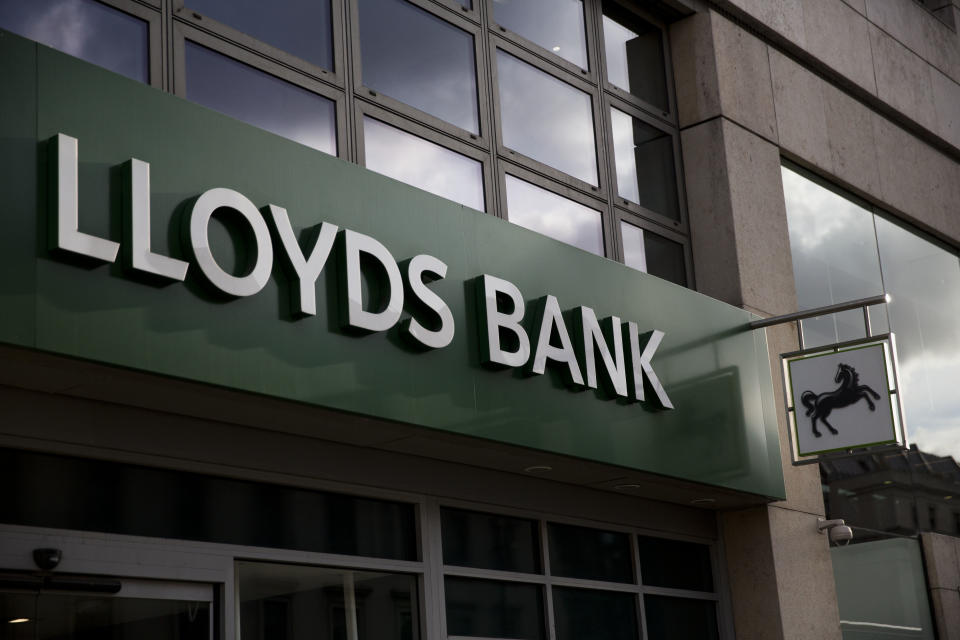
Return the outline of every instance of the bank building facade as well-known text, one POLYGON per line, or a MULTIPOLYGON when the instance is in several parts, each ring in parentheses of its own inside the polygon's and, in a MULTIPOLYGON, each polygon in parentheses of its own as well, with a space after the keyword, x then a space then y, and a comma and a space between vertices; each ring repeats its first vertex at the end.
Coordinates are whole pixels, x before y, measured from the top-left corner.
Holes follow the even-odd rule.
POLYGON ((960 2, 945 0, 1 0, 0 16, 0 638, 458 640, 960 639, 960 2))

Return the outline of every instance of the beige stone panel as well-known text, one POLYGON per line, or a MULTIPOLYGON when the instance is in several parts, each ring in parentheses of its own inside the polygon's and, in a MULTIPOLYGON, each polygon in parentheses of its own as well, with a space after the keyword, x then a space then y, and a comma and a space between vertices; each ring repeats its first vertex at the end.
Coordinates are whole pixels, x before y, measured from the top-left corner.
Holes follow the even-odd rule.
POLYGON ((817 532, 817 516, 805 513, 771 506, 769 510, 774 559, 776 571, 784 640, 841 640, 836 591, 827 535, 817 532))
POLYGON ((721 16, 715 14, 712 18, 713 37, 715 52, 717 79, 722 114, 764 137, 773 140, 777 138, 776 123, 767 46, 758 39, 721 16))
POLYGON ((702 11, 673 24, 670 28, 670 38, 673 68, 677 98, 679 125, 683 127, 698 123, 716 116, 720 113, 720 98, 717 82, 717 75, 711 24, 711 11, 702 11))
POLYGON ((910 216, 916 221, 952 238, 960 238, 960 215, 958 215, 958 168, 956 163, 881 116, 872 114, 882 198, 884 202, 910 216))
POLYGON ((876 93, 876 89, 867 20, 840 0, 806 0, 803 7, 806 50, 845 76, 871 93, 876 93))
POLYGON ((921 537, 924 560, 926 567, 928 584, 932 588, 956 589, 960 588, 960 539, 936 533, 923 533, 921 537))
POLYGON ((731 205, 723 142, 722 119, 716 118, 682 131, 681 140, 688 207, 690 211, 691 239, 697 288, 702 293, 738 306, 742 303, 735 231, 731 215, 731 205))
POLYGON ((938 632, 939 640, 960 640, 960 591, 955 590, 933 589, 930 594, 934 617, 938 632))
MULTIPOLYGON (((927 14, 925 10, 915 6, 915 10, 923 13, 924 37, 923 42, 925 46, 921 54, 936 68, 954 80, 960 83, 960 35, 934 16, 927 14)), ((955 10, 954 17, 959 14, 955 10)))
POLYGON ((731 0, 731 4, 735 5, 792 42, 803 46, 805 42, 803 20, 802 0, 731 0))
POLYGON ((832 163, 823 96, 823 81, 816 76, 774 49, 770 49, 770 63, 779 143, 781 147, 827 171, 832 170, 832 163))
POLYGON ((936 70, 931 70, 931 76, 937 121, 936 133, 955 147, 960 149, 960 85, 936 70))
POLYGON ((844 92, 826 83, 822 83, 823 99, 832 172, 835 176, 868 193, 880 195, 880 181, 877 163, 877 151, 874 137, 872 113, 867 107, 844 92))
POLYGON ((780 640, 784 638, 780 621, 780 602, 777 592, 777 569, 774 561, 773 544, 768 517, 768 507, 763 507, 719 514, 724 542, 727 575, 731 595, 735 632, 737 640, 780 640))
POLYGON ((843 0, 846 4, 862 15, 866 15, 866 0, 843 0))
POLYGON ((871 25, 870 32, 876 75, 877 93, 880 98, 913 120, 932 131, 936 130, 937 122, 931 77, 931 68, 917 55, 883 31, 871 25))
POLYGON ((771 373, 774 383, 774 392, 777 414, 781 456, 781 464, 784 476, 786 500, 774 503, 774 505, 821 516, 825 514, 819 469, 817 465, 793 466, 791 456, 789 426, 784 410, 785 402, 780 354, 798 349, 798 343, 795 323, 766 328, 766 333, 770 358, 771 373))
POLYGON ((735 227, 735 235, 742 304, 771 316, 796 310, 796 298, 784 196, 782 186, 780 153, 778 147, 729 121, 723 120, 723 135, 733 223, 735 227))

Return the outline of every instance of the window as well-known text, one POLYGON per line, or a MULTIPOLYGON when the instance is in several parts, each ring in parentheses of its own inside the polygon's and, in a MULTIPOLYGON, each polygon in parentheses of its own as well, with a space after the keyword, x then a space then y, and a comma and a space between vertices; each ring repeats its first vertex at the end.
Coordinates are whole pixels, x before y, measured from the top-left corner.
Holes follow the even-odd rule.
POLYGON ((247 640, 279 640, 289 638, 297 640, 318 637, 360 640, 407 640, 420 637, 418 582, 415 575, 258 562, 238 562, 236 567, 239 587, 240 636, 247 640))
POLYGON ((358 0, 359 9, 362 80, 364 86, 387 95, 475 134, 480 133, 473 35, 404 0, 358 0))
MULTIPOLYGON (((885 213, 792 165, 784 165, 782 172, 798 302, 801 310, 888 292, 892 302, 872 308, 870 318, 875 333, 891 329, 896 336, 905 420, 911 440, 921 451, 960 459, 960 427, 956 423, 957 407, 951 381, 960 380, 960 287, 960 260, 955 249, 947 248, 892 220, 885 213)), ((861 337, 865 333, 862 313, 856 311, 803 321, 802 328, 805 345, 814 346, 861 337)))
POLYGON ((497 50, 497 62, 503 145, 592 185, 598 185, 598 179, 592 109, 591 95, 501 50, 497 50))
POLYGON ((588 69, 583 0, 497 0, 493 5, 495 22, 560 57, 583 69, 588 69))
POLYGON ((0 5, 0 27, 8 30, 144 83, 150 82, 149 44, 149 30, 147 21, 93 0, 4 0, 0 5))
POLYGON ((628 532, 441 507, 446 632, 448 636, 540 640, 553 636, 560 640, 640 640, 644 623, 649 640, 718 638, 717 607, 708 545, 639 535, 628 532), (545 627, 552 620, 553 630, 545 627))
POLYGON ((329 70, 333 70, 333 32, 330 0, 283 0, 279 2, 264 3, 260 0, 185 0, 188 8, 236 29, 278 49, 284 50, 305 61, 329 70))
POLYGON ((363 124, 365 162, 367 168, 478 210, 484 210, 484 190, 482 166, 480 162, 408 133, 370 117, 364 117, 363 124))
POLYGON ((236 118, 332 155, 336 155, 337 147, 334 102, 328 99, 187 40, 185 47, 187 78, 186 94, 188 99, 236 118))
POLYGON ((599 255, 604 255, 601 212, 510 175, 506 175, 507 213, 510 221, 553 238, 599 255))
POLYGON ((9 0, 0 3, 0 26, 186 98, 231 117, 463 204, 685 286, 692 285, 690 251, 665 21, 657 15, 659 3, 630 3, 620 0, 491 0, 482 7, 473 0, 163 0, 9 0))

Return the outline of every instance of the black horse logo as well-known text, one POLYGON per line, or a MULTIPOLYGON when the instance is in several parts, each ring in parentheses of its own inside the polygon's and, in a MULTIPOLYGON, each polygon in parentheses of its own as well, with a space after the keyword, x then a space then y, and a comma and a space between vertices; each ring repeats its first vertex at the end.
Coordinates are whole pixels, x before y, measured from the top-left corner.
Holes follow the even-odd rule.
POLYGON ((881 396, 867 385, 860 385, 858 374, 852 366, 840 363, 833 382, 841 384, 836 390, 817 394, 811 391, 804 391, 801 395, 801 402, 807 409, 806 416, 812 417, 811 424, 814 435, 818 438, 822 435, 818 429, 816 424, 819 419, 834 435, 839 432, 826 420, 833 410, 849 406, 862 399, 866 401, 871 412, 876 408, 870 396, 879 401, 881 396))

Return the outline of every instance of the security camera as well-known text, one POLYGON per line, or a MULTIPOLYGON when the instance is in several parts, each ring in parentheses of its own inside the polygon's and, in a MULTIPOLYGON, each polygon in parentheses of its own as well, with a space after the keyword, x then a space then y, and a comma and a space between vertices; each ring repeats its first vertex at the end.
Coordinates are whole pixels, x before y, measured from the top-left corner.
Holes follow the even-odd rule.
POLYGON ((818 530, 820 533, 829 532, 829 540, 834 543, 838 543, 843 542, 848 543, 853 537, 853 532, 850 526, 846 526, 844 519, 839 519, 827 520, 823 518, 818 518, 818 530))
POLYGON ((33 559, 38 568, 44 571, 51 571, 58 566, 62 558, 62 554, 61 550, 52 548, 41 548, 33 550, 33 559))

